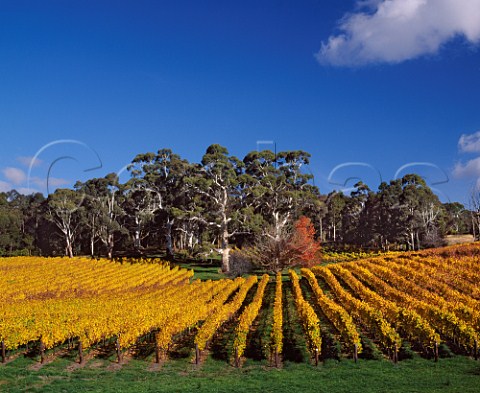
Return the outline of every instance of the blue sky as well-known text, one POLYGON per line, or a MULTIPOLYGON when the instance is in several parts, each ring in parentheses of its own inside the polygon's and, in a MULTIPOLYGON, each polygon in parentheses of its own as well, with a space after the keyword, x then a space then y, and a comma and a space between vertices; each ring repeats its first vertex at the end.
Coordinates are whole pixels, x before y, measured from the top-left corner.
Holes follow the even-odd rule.
POLYGON ((219 142, 240 158, 253 149, 272 147, 257 141, 275 141, 278 150, 304 149, 313 155, 309 169, 322 193, 351 186, 350 178, 360 178, 376 190, 380 178, 385 181, 410 171, 420 172, 445 201, 468 202, 470 191, 480 176, 480 0, 406 0, 190 1, 4 1, 0 3, 0 189, 45 190, 47 177, 50 189, 121 170, 136 154, 167 147, 191 161, 199 161, 208 145, 219 142))

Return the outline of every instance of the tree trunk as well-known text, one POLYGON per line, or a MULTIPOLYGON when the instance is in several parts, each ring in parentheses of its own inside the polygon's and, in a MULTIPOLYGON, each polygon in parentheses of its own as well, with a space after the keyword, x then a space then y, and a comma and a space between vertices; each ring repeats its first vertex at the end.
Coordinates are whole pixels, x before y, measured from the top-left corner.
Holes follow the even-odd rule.
POLYGON ((92 259, 94 256, 94 237, 93 232, 90 239, 90 252, 92 259))
POLYGON ((173 255, 172 234, 172 229, 174 221, 174 219, 171 219, 167 218, 166 227, 165 239, 166 241, 166 249, 167 259, 173 259, 173 255))
POLYGON ((193 251, 193 245, 194 233, 192 232, 191 231, 188 235, 188 246, 187 246, 190 251, 193 251))
POLYGON ((476 227, 476 225, 473 214, 471 215, 472 221, 472 228, 474 240, 477 240, 476 227))
POLYGON ((319 221, 319 232, 320 242, 324 242, 323 233, 323 221, 321 218, 319 221))
POLYGON ((134 237, 134 246, 135 250, 139 250, 141 246, 140 234, 141 228, 141 223, 138 217, 138 216, 135 217, 136 227, 134 237))
POLYGON ((95 216, 93 216, 91 224, 91 228, 90 241, 90 252, 92 259, 94 256, 94 251, 95 233, 95 216))
POLYGON ((108 258, 111 259, 113 258, 114 240, 114 235, 113 233, 109 233, 107 238, 108 258))
POLYGON ((410 240, 408 245, 409 249, 409 250, 414 251, 415 249, 415 240, 414 233, 412 230, 410 233, 410 240))
POLYGON ((227 273, 230 271, 230 248, 228 248, 228 244, 227 246, 222 248, 222 272, 227 273))
POLYGON ((73 254, 72 241, 71 243, 70 239, 67 239, 66 253, 69 258, 73 258, 73 254))
POLYGON ((230 257, 229 253, 230 253, 229 243, 228 224, 228 220, 226 215, 224 211, 223 212, 221 232, 221 238, 222 260, 222 273, 230 273, 230 257))

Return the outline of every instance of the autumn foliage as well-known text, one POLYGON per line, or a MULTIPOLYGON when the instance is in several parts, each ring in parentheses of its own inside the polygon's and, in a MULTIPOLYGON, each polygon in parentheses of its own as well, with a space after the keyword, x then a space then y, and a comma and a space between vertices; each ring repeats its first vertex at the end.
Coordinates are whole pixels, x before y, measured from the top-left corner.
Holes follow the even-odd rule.
POLYGON ((319 242, 315 240, 316 231, 310 219, 305 216, 301 216, 294 224, 294 229, 287 247, 288 247, 293 258, 292 265, 297 265, 305 267, 313 266, 317 263, 321 247, 319 242))
POLYGON ((315 240, 315 229, 309 217, 301 216, 291 227, 287 226, 279 231, 275 231, 275 228, 271 228, 264 236, 258 238, 254 245, 245 247, 240 250, 234 250, 231 254, 231 264, 234 271, 237 271, 239 266, 246 262, 250 263, 271 272, 277 272, 293 266, 310 267, 318 263, 319 259, 320 243, 315 240))

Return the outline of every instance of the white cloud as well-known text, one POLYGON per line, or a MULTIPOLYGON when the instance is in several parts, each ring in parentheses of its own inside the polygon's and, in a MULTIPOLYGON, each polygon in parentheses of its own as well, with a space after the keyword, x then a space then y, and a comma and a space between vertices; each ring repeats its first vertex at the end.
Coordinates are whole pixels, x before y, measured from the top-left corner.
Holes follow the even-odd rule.
POLYGON ((473 177, 480 177, 480 157, 470 160, 465 164, 459 163, 456 164, 453 170, 453 175, 458 178, 473 177))
POLYGON ((458 142, 459 148, 462 152, 472 153, 470 152, 480 152, 480 131, 475 132, 477 133, 471 134, 462 134, 458 142))
POLYGON ((26 179, 26 175, 24 171, 18 168, 11 167, 7 167, 2 170, 3 173, 5 177, 15 185, 18 185, 23 183, 26 179))
POLYGON ((476 44, 480 42, 480 0, 369 0, 357 2, 360 11, 345 15, 340 22, 340 34, 330 36, 327 42, 322 42, 321 50, 315 56, 321 64, 327 64, 337 66, 351 66, 382 62, 391 63, 397 63, 424 55, 437 53, 443 44, 458 36, 463 36, 468 42, 476 44))
POLYGON ((17 192, 24 195, 28 195, 33 194, 39 192, 38 190, 30 188, 22 187, 21 187, 17 189, 17 192))
POLYGON ((17 161, 24 165, 24 166, 28 167, 32 166, 33 167, 37 167, 41 165, 42 161, 42 160, 39 159, 34 157, 24 156, 19 156, 21 157, 17 157, 17 161))
MULTIPOLYGON (((48 179, 48 183, 49 187, 56 187, 69 184, 70 182, 69 180, 61 178, 49 177, 48 179)), ((47 185, 47 178, 31 177, 30 180, 31 183, 34 184, 40 188, 46 189, 47 185)))
POLYGON ((8 183, 4 181, 0 181, 0 192, 6 192, 11 190, 12 188, 11 184, 8 183))

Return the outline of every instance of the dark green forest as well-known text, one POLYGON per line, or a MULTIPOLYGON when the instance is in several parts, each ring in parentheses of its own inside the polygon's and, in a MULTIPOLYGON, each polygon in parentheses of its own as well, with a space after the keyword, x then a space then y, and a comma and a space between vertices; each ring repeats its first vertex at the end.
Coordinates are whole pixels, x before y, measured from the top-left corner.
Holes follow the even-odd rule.
POLYGON ((41 194, 23 195, 15 191, 0 193, 0 254, 5 256, 18 255, 70 256, 83 255, 114 257, 126 255, 163 255, 167 257, 210 258, 221 255, 224 270, 229 271, 229 250, 255 244, 261 238, 280 239, 290 232, 294 221, 303 216, 309 217, 315 228, 317 237, 324 247, 339 249, 411 250, 441 245, 445 234, 478 233, 479 212, 466 209, 459 203, 442 203, 419 175, 409 174, 400 179, 381 183, 377 190, 372 190, 364 183, 358 182, 349 196, 336 191, 324 196, 313 182, 313 176, 305 171, 311 155, 303 151, 285 151, 276 154, 269 150, 249 152, 242 160, 230 154, 225 147, 215 144, 208 147, 200 163, 191 163, 168 149, 137 155, 128 168, 130 179, 122 184, 115 174, 76 183, 73 189, 58 189, 47 197, 41 194))

